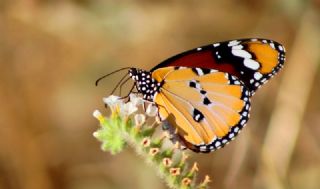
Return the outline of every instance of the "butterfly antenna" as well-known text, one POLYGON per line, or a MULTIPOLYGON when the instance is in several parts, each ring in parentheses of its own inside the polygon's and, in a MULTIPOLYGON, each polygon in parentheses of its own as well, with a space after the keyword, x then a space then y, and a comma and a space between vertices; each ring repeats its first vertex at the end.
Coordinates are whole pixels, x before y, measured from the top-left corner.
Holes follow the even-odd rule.
POLYGON ((96 80, 95 85, 98 86, 99 81, 111 75, 121 71, 130 69, 130 67, 124 67, 126 68, 122 68, 114 71, 101 77, 96 80))

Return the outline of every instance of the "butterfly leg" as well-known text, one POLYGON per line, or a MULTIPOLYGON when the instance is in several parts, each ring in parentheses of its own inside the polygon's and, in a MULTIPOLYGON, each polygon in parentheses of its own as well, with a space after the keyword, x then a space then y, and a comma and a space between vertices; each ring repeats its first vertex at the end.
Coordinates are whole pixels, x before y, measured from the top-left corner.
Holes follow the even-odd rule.
MULTIPOLYGON (((126 96, 120 98, 121 100, 126 99, 127 99, 126 103, 130 101, 129 97, 132 92, 134 94, 139 92, 134 92, 133 90, 135 86, 136 85, 133 85, 129 92, 126 96)), ((121 90, 121 87, 120 88, 121 90)))
POLYGON ((126 79, 120 84, 119 89, 120 96, 121 96, 122 90, 123 85, 127 83, 127 81, 131 79, 130 77, 126 79))

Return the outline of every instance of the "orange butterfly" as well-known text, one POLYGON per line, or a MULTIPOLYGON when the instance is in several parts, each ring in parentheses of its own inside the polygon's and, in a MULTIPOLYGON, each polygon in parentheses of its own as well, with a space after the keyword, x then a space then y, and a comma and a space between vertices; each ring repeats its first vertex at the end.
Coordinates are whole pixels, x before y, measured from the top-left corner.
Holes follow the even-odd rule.
POLYGON ((157 106, 159 110, 158 114, 161 120, 168 120, 171 125, 174 129, 175 134, 180 138, 186 147, 196 152, 209 152, 221 148, 235 138, 248 121, 250 109, 250 99, 257 89, 260 87, 280 70, 283 66, 285 59, 285 50, 283 46, 275 41, 264 39, 241 39, 216 43, 184 52, 164 61, 149 71, 133 68, 129 68, 129 75, 135 83, 134 86, 138 92, 142 94, 144 99, 153 103, 157 106))

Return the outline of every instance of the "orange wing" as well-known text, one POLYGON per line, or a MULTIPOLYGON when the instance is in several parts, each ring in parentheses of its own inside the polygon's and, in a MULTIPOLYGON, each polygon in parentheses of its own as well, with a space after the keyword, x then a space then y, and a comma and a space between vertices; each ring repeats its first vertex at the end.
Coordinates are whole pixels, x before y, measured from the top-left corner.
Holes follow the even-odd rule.
POLYGON ((279 43, 275 41, 266 39, 257 39, 253 38, 251 39, 242 39, 220 42, 196 48, 179 54, 168 59, 151 69, 152 72, 158 69, 171 66, 180 67, 182 66, 190 68, 200 68, 213 69, 228 73, 237 77, 245 84, 253 96, 255 91, 265 83, 272 77, 282 68, 285 61, 285 48, 279 43))
POLYGON ((230 74, 211 69, 175 67, 167 67, 155 70, 152 74, 152 77, 163 84, 159 92, 155 96, 154 101, 157 105, 159 109, 159 115, 162 120, 167 119, 176 130, 176 132, 186 144, 187 147, 195 151, 205 152, 209 152, 222 147, 235 137, 245 125, 249 117, 250 101, 250 92, 240 80, 230 74))

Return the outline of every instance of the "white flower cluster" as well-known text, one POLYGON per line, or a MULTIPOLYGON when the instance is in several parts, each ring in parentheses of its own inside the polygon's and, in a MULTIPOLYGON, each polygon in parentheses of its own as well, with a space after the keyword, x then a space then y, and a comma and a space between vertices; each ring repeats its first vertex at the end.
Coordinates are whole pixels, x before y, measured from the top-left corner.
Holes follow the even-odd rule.
MULTIPOLYGON (((153 103, 147 102, 144 100, 139 96, 135 94, 130 94, 128 102, 124 102, 124 100, 117 96, 112 95, 103 99, 103 101, 107 106, 111 108, 112 111, 116 111, 116 109, 118 109, 121 116, 127 117, 138 111, 140 106, 144 106, 146 102, 148 104, 146 109, 145 114, 150 117, 154 117, 158 114, 158 109, 153 103)), ((144 123, 146 118, 144 114, 136 114, 135 117, 136 124, 139 125, 144 123)))

